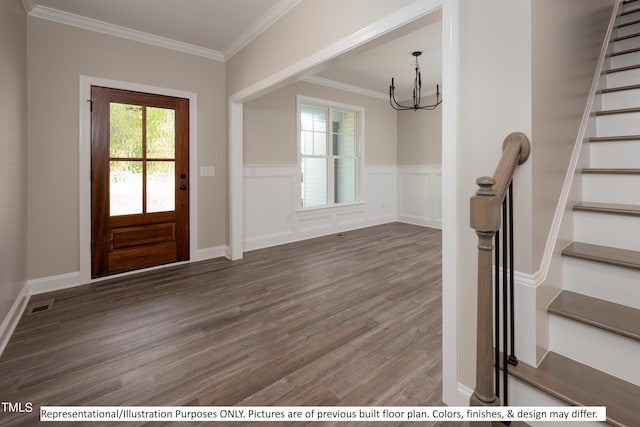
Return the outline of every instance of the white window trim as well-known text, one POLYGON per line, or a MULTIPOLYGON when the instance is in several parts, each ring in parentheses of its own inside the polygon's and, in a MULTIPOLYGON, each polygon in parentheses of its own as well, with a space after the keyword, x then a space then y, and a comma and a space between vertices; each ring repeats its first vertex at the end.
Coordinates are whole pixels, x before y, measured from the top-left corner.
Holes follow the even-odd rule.
POLYGON ((348 111, 357 113, 357 130, 356 139, 357 153, 356 198, 355 202, 349 203, 333 203, 333 193, 330 188, 327 193, 328 205, 309 207, 302 207, 299 202, 302 197, 301 188, 300 184, 295 186, 294 200, 296 204, 295 211, 299 213, 321 210, 336 210, 344 207, 353 206, 361 206, 365 204, 362 198, 364 191, 364 183, 365 133, 365 107, 323 99, 300 95, 296 95, 296 134, 297 167, 298 177, 302 175, 301 164, 302 159, 301 148, 301 111, 303 106, 322 107, 348 111))

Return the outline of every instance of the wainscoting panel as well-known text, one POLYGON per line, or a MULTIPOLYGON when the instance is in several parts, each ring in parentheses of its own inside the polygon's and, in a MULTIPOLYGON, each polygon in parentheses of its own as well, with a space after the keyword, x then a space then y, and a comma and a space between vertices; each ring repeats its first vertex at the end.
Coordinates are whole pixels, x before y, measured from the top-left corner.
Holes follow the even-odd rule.
POLYGON ((299 184, 298 168, 294 165, 273 166, 244 166, 244 203, 245 209, 244 228, 244 250, 248 251, 374 225, 397 221, 397 166, 378 165, 367 167, 362 175, 361 192, 361 203, 339 207, 301 210, 299 201, 295 200, 297 192, 295 186, 299 184))
POLYGON ((398 166, 398 221, 442 229, 442 170, 441 165, 421 165, 417 166, 398 166))

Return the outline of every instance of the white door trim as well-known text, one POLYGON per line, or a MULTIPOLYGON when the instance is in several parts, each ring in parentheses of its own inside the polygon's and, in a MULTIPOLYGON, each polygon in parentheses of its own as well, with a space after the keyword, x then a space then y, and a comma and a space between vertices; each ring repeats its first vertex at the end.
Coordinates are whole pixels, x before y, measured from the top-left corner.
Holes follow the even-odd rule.
POLYGON ((190 260, 196 255, 198 246, 197 214, 198 210, 197 202, 198 198, 197 149, 197 93, 119 81, 80 75, 79 104, 79 217, 79 250, 80 284, 92 283, 91 274, 91 184, 90 180, 91 164, 91 117, 90 110, 91 86, 101 86, 119 89, 151 93, 189 99, 189 150, 190 186, 189 208, 190 260))

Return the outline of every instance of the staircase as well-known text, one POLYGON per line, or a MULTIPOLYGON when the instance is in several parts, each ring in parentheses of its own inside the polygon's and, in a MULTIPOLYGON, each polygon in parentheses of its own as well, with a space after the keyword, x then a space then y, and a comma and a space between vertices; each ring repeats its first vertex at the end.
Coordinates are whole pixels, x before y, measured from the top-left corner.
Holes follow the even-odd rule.
POLYGON ((640 426, 640 0, 623 1, 612 38, 612 50, 605 63, 606 87, 598 92, 595 133, 586 139, 582 150, 588 150, 589 166, 581 170, 582 202, 574 204, 572 213, 574 241, 563 250, 563 289, 549 306, 549 351, 537 369, 522 363, 509 371, 515 378, 546 393, 559 401, 572 405, 607 406, 608 424, 616 426, 640 426))

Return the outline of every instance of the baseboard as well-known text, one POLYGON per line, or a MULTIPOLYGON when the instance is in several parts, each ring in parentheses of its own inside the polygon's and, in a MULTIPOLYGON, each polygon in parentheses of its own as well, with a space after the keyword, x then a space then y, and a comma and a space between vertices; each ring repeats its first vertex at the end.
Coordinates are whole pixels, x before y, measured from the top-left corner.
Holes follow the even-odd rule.
POLYGON ((196 255, 192 261, 200 261, 217 258, 224 257, 230 258, 230 247, 223 245, 219 246, 213 247, 208 248, 198 249, 196 255))
POLYGON ((363 221, 354 222, 335 225, 330 225, 314 229, 299 231, 287 231, 245 240, 244 247, 245 252, 272 247, 325 236, 389 223, 396 222, 397 217, 390 215, 388 216, 378 216, 374 218, 369 218, 363 221))
POLYGON ((442 230, 442 219, 437 219, 427 218, 414 216, 404 215, 399 215, 398 222, 414 225, 432 228, 438 229, 442 230))
POLYGON ((80 286, 80 273, 77 272, 70 273, 29 280, 28 284, 30 295, 35 295, 60 290, 78 286, 80 286))
POLYGON ((29 284, 25 283, 15 300, 14 303, 5 317, 0 326, 0 356, 1 356, 13 333, 19 322, 23 312, 29 300, 30 293, 29 292, 29 284))
POLYGON ((453 402, 444 402, 449 406, 469 406, 470 399, 473 393, 472 389, 461 383, 457 383, 457 391, 455 399, 457 399, 453 402))
MULTIPOLYGON (((30 295, 34 295, 61 290, 86 284, 88 283, 81 283, 79 271, 65 274, 45 277, 36 279, 32 279, 27 282, 30 291, 30 295)), ((191 260, 183 263, 200 261, 222 257, 229 257, 230 251, 227 246, 221 245, 221 246, 199 249, 195 255, 191 260)), ((128 275, 160 268, 165 268, 170 265, 162 265, 160 266, 152 267, 145 269, 123 273, 120 276, 128 275)), ((94 283, 98 281, 113 278, 118 276, 110 276, 102 279, 92 280, 90 283, 94 283)))

